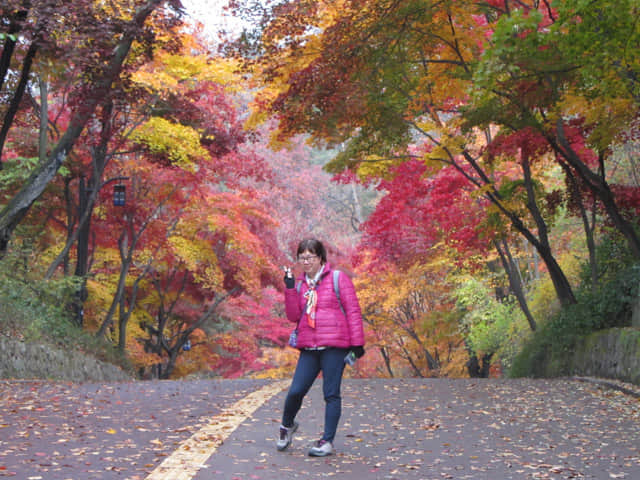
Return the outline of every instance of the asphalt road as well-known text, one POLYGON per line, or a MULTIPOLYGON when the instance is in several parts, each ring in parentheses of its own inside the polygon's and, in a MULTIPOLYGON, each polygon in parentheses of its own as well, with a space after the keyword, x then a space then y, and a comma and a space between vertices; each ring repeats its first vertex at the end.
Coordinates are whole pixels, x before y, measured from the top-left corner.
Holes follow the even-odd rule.
POLYGON ((577 380, 374 379, 370 380, 345 380, 343 391, 343 415, 335 445, 335 454, 325 458, 308 457, 307 450, 321 435, 324 407, 319 381, 310 392, 299 415, 300 428, 287 452, 276 452, 275 443, 287 383, 260 380, 133 382, 107 385, 0 381, 0 476, 24 480, 109 479, 149 480, 272 479, 444 479, 640 479, 640 400, 634 396, 577 380))

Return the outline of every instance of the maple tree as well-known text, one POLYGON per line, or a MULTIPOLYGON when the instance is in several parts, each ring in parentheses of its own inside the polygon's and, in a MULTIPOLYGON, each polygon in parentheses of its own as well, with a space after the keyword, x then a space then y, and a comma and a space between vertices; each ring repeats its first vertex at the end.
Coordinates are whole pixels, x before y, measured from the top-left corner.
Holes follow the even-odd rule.
MULTIPOLYGON (((307 129, 312 131, 315 137, 327 141, 348 141, 348 146, 329 167, 335 170, 350 166, 357 169, 361 176, 381 175, 391 166, 413 156, 410 152, 402 156, 395 150, 407 142, 410 130, 424 134, 437 147, 426 149, 425 161, 436 161, 451 164, 470 182, 478 188, 491 187, 493 181, 476 160, 481 151, 477 148, 474 155, 464 149, 459 159, 451 151, 460 149, 448 128, 437 115, 454 108, 452 83, 447 81, 450 90, 438 93, 446 98, 433 97, 423 101, 418 94, 407 96, 405 92, 420 92, 420 82, 430 81, 430 71, 417 70, 401 71, 410 67, 403 56, 396 55, 392 50, 400 45, 412 51, 418 46, 415 56, 423 56, 424 41, 410 37, 415 30, 408 28, 397 34, 396 25, 422 21, 425 12, 415 3, 410 5, 391 2, 389 8, 370 11, 348 3, 353 9, 348 8, 340 13, 344 18, 324 30, 323 45, 345 45, 345 50, 336 50, 333 46, 326 50, 311 48, 322 53, 305 55, 306 64, 300 67, 298 51, 293 47, 285 53, 291 62, 275 62, 270 55, 265 56, 272 64, 285 66, 275 71, 267 69, 266 76, 272 84, 274 76, 284 84, 279 95, 268 104, 272 90, 267 90, 267 107, 281 116, 281 136, 307 129), (439 126, 445 130, 443 141, 426 131, 439 126), (368 36, 377 35, 380 52, 370 52, 371 43, 368 36), (381 29, 371 20, 377 16, 384 23, 381 29), (409 114, 417 120, 404 121, 409 114), (352 109, 348 102, 360 103, 352 109), (287 68, 299 69, 294 75, 287 68), (370 59, 381 60, 367 65, 370 59), (443 100, 443 105, 436 104, 436 100, 443 100), (426 106, 429 110, 414 110, 426 106), (397 82, 409 82, 403 86, 397 82), (293 109, 287 108, 290 101, 293 109)), ((530 241, 539 246, 557 286, 560 298, 570 302, 574 300, 570 286, 542 238, 540 243, 517 211, 509 210, 498 194, 489 190, 486 195, 495 202, 530 241)), ((436 65, 451 65, 454 70, 464 57, 448 61, 433 60, 436 65)), ((266 44, 271 40, 275 42, 282 31, 278 29, 272 38, 268 29, 266 44)), ((428 28, 441 28, 435 19, 428 22, 428 28)), ((444 32, 432 34, 434 38, 450 36, 444 32)), ((431 45, 438 52, 447 46, 431 45)), ((291 2, 288 7, 295 10, 296 2, 291 2)), ((312 43, 300 40, 303 45, 312 43)), ((438 13, 447 16, 447 11, 438 13)))
POLYGON ((252 189, 261 202, 268 205, 278 223, 276 236, 278 251, 283 252, 288 263, 295 262, 294 253, 301 238, 312 236, 324 239, 330 250, 332 261, 345 261, 355 246, 361 224, 377 200, 378 194, 374 189, 363 185, 357 185, 349 178, 342 179, 338 182, 332 182, 332 176, 322 169, 325 160, 316 149, 309 148, 304 136, 293 137, 289 146, 271 150, 267 140, 272 131, 271 124, 260 128, 261 136, 252 146, 265 160, 268 174, 260 182, 246 180, 242 182, 252 189))
MULTIPOLYGON (((141 47, 155 38, 147 21, 154 12, 163 10, 167 7, 180 8, 179 2, 169 2, 161 0, 150 0, 146 2, 135 2, 119 4, 111 11, 101 6, 92 2, 76 2, 63 6, 64 10, 56 10, 58 3, 36 2, 36 8, 25 13, 22 4, 7 6, 2 13, 11 19, 9 29, 22 28, 17 23, 32 24, 30 15, 35 15, 36 27, 33 38, 27 37, 31 42, 22 64, 23 79, 28 76, 35 53, 39 46, 39 38, 45 34, 44 25, 57 18, 70 19, 72 25, 62 24, 61 38, 75 38, 64 34, 71 28, 84 33, 83 25, 98 26, 98 30, 89 30, 89 36, 94 41, 86 42, 81 39, 78 43, 82 49, 68 49, 79 56, 73 59, 83 66, 83 75, 77 83, 76 103, 65 132, 38 167, 33 172, 27 181, 0 213, 0 251, 4 252, 13 231, 56 174, 96 109, 110 98, 134 42, 139 39, 141 47), (86 22, 92 15, 96 19, 109 15, 109 21, 86 22), (68 11, 68 7, 81 9, 68 11), (72 20, 80 20, 74 26, 72 20)), ((12 57, 17 56, 15 33, 5 34, 3 52, 3 69, 5 76, 12 57)), ((14 109, 24 93, 25 84, 19 83, 14 92, 15 105, 11 105, 5 116, 3 129, 7 131, 13 122, 14 109)), ((172 23, 172 16, 167 10, 162 18, 172 23)))
MULTIPOLYGON (((257 332, 276 331, 274 316, 264 316, 264 330, 248 329, 243 343, 234 342, 231 332, 241 324, 223 313, 230 294, 248 297, 247 303, 257 310, 266 285, 275 282, 277 243, 272 236, 273 221, 246 182, 264 182, 266 169, 259 155, 251 150, 239 148, 252 136, 242 128, 240 113, 239 78, 234 75, 234 62, 209 57, 207 48, 196 38, 172 27, 170 38, 153 44, 153 57, 141 56, 127 64, 126 80, 117 92, 99 108, 61 172, 43 193, 47 201, 37 202, 29 220, 44 224, 41 247, 47 251, 41 260, 50 262, 48 277, 58 273, 62 264, 64 275, 74 274, 87 285, 80 290, 75 308, 84 327, 112 340, 122 352, 128 352, 135 366, 166 379, 176 371, 183 375, 191 368, 210 369, 231 377, 258 365, 264 341, 257 332), (113 205, 112 188, 116 180, 127 190, 124 205, 113 205), (200 356, 201 361, 180 361, 188 343, 194 346, 188 357, 200 356), (67 264, 76 259, 76 270, 70 272, 67 264), (229 358, 238 358, 237 365, 231 369, 229 358)), ((75 105, 69 89, 77 88, 72 77, 52 77, 48 101, 51 132, 65 131, 73 117, 75 105)), ((33 145, 26 143, 14 152, 25 153, 33 145)), ((283 334, 269 341, 285 343, 283 334)), ((14 139, 29 128, 15 129, 14 139)))
MULTIPOLYGON (((18 214, 23 215, 30 211, 32 217, 40 216, 42 220, 29 222, 47 224, 52 218, 65 225, 67 235, 66 244, 50 265, 46 277, 51 278, 61 263, 68 273, 71 249, 77 244, 75 274, 81 281, 73 306, 78 324, 82 324, 82 304, 86 299, 85 275, 89 272, 90 253, 89 242, 91 217, 98 192, 113 180, 103 181, 103 174, 108 163, 122 146, 131 117, 136 114, 131 105, 138 105, 139 92, 134 92, 127 77, 132 69, 149 58, 152 48, 175 44, 177 36, 169 39, 157 33, 174 28, 179 24, 177 17, 164 4, 146 5, 141 2, 124 2, 107 9, 98 4, 86 5, 82 2, 61 6, 53 2, 33 2, 26 7, 6 6, 8 13, 17 8, 27 30, 36 20, 54 30, 45 35, 42 31, 32 39, 29 35, 19 38, 22 43, 32 42, 40 56, 35 66, 41 97, 32 96, 33 88, 25 93, 31 102, 24 103, 15 122, 5 117, 4 127, 11 130, 9 157, 16 156, 16 164, 26 163, 22 156, 38 155, 40 163, 22 183, 22 193, 19 188, 12 190, 11 202, 15 202, 47 161, 49 139, 54 146, 65 140, 70 154, 58 157, 65 162, 55 169, 65 178, 54 177, 55 172, 50 170, 48 180, 41 176, 36 190, 47 188, 49 196, 45 202, 32 188, 28 195, 36 193, 32 205, 18 214), (107 66, 120 30, 127 30, 130 38, 120 43, 120 59, 113 57, 113 72, 105 72, 100 62, 107 66), (109 85, 99 88, 105 74, 113 75, 109 85), (39 133, 39 141, 35 150, 29 138, 39 133), (84 124, 74 126, 73 122, 85 115, 84 124), (111 18, 106 24, 97 20, 102 17, 111 18), (75 140, 65 134, 75 131, 75 140), (77 195, 69 189, 76 185, 77 195), (156 28, 156 36, 147 34, 156 28), (59 22, 51 22, 52 19, 65 19, 59 22), (32 120, 39 115, 39 124, 32 120), (92 101, 84 102, 88 95, 92 101), (60 218, 63 211, 67 219, 60 218), (141 17, 132 16, 136 11, 141 17)), ((4 213, 9 213, 10 203, 4 213)))
MULTIPOLYGON (((188 344, 208 361, 208 367, 231 377, 249 368, 260 354, 258 330, 251 330, 244 343, 233 342, 227 331, 230 322, 224 313, 229 296, 246 295, 250 298, 259 297, 265 285, 274 281, 274 240, 270 231, 274 221, 255 198, 254 189, 243 187, 247 179, 264 180, 264 169, 260 156, 240 148, 247 136, 241 127, 233 94, 235 87, 232 65, 223 60, 213 61, 203 55, 195 57, 187 53, 198 47, 186 39, 184 52, 166 52, 157 55, 154 63, 145 65, 132 78, 150 94, 153 114, 138 125, 130 137, 129 143, 140 148, 139 156, 109 167, 126 171, 132 187, 126 207, 109 206, 100 228, 102 248, 113 248, 116 233, 120 262, 116 293, 98 331, 100 336, 114 325, 121 350, 130 343, 126 334, 130 318, 135 342, 141 342, 144 352, 137 345, 130 346, 142 368, 150 368, 161 378, 168 378, 176 368, 182 368, 179 359, 188 344), (240 360, 238 368, 231 368, 228 360, 235 357, 240 360), (117 307, 118 324, 111 321, 117 307)), ((115 264, 104 271, 110 278, 115 264)), ((265 317, 268 326, 274 318, 265 317)))
POLYGON ((638 69, 637 60, 629 56, 628 49, 640 42, 635 28, 623 11, 633 15, 633 3, 627 2, 618 6, 616 12, 602 15, 604 6, 584 7, 578 2, 561 2, 556 9, 521 9, 511 15, 501 17, 494 29, 491 46, 484 53, 483 63, 474 79, 474 87, 482 91, 470 112, 471 124, 478 124, 474 109, 492 117, 491 123, 499 123, 512 130, 534 128, 544 139, 547 145, 556 155, 556 160, 567 165, 604 207, 609 219, 628 241, 629 247, 636 257, 640 257, 640 241, 630 220, 621 209, 606 179, 607 165, 616 142, 624 141, 637 116, 637 83, 630 79, 638 69), (622 45, 617 39, 600 39, 599 30, 612 28, 625 39, 622 45), (512 73, 507 76, 496 73, 505 66, 505 61, 510 65, 512 73), (513 30, 524 32, 514 41, 513 30), (522 92, 519 97, 510 96, 511 91, 522 92), (585 104, 594 98, 598 98, 590 107, 585 104), (595 35, 599 39, 596 43, 592 41, 595 35))
MULTIPOLYGON (((171 374, 186 344, 191 343, 201 351, 221 348, 220 337, 215 330, 229 322, 221 321, 220 304, 236 291, 245 291, 252 296, 258 295, 262 282, 274 282, 271 274, 276 268, 262 252, 262 241, 255 233, 263 221, 268 226, 271 221, 252 201, 239 194, 216 193, 193 174, 172 168, 158 170, 137 160, 135 165, 128 165, 131 186, 128 190, 129 199, 125 207, 110 205, 110 197, 106 194, 93 228, 98 239, 95 249, 87 318, 98 319, 100 310, 109 310, 99 326, 89 322, 87 328, 97 328, 98 336, 112 332, 119 347, 131 350, 139 367, 153 367, 156 375, 166 379, 171 374), (210 333, 202 339, 201 331, 210 333), (137 346, 140 341, 145 351, 137 346)), ((222 367, 230 352, 218 352, 219 360, 210 363, 209 368, 222 367)), ((251 342, 257 343, 257 337, 247 335, 247 350, 242 351, 242 359, 249 355, 251 342)))
POLYGON ((365 372, 393 377, 406 375, 422 377, 461 374, 466 355, 455 322, 450 321, 451 301, 445 279, 448 274, 447 257, 433 252, 422 261, 401 269, 380 261, 377 252, 365 251, 360 254, 359 272, 367 272, 355 278, 368 337, 366 342, 373 354, 360 360, 365 372), (377 351, 381 358, 372 356, 377 351))
MULTIPOLYGON (((583 94, 591 79, 588 68, 575 63, 556 74, 558 62, 550 43, 561 37, 563 46, 570 45, 580 25, 570 7, 558 12, 545 2, 516 5, 501 1, 479 6, 473 2, 440 3, 419 1, 401 2, 344 1, 339 3, 290 1, 278 4, 268 11, 261 28, 260 43, 251 46, 262 56, 252 57, 251 65, 268 86, 255 104, 259 109, 276 115, 280 121, 279 139, 307 131, 319 142, 347 142, 347 147, 328 167, 335 171, 350 167, 363 176, 384 176, 390 167, 413 157, 406 147, 418 135, 429 147, 421 158, 427 164, 439 163, 451 166, 492 203, 496 213, 537 248, 563 305, 576 302, 573 290, 549 243, 545 196, 535 166, 548 157, 567 164, 602 203, 613 223, 628 239, 630 248, 637 252, 637 241, 629 219, 623 216, 603 176, 591 170, 591 154, 586 146, 591 127, 569 119, 581 104, 575 96, 583 94), (516 160, 520 168, 496 178, 502 167, 496 158, 516 160), (572 82, 576 72, 584 75, 583 87, 572 82), (511 139, 511 143, 502 141, 504 152, 499 152, 498 138, 511 139), (572 97, 560 95, 571 86, 572 97), (554 84, 545 85, 546 79, 554 75, 554 84), (496 125, 503 129, 496 137, 496 125)), ((632 116, 618 122, 616 133, 608 137, 611 142, 627 129, 632 116)), ((624 76, 614 64, 607 62, 608 71, 622 81, 624 76)), ((597 28, 592 23, 581 31, 583 36, 597 28)), ((600 164, 608 157, 601 147, 600 164)), ((623 24, 624 32, 633 30, 629 23, 623 24)), ((633 64, 623 74, 635 71, 633 64)), ((633 97, 626 94, 627 106, 633 97)), ((616 13, 607 21, 615 22, 616 13)))
POLYGON ((364 235, 362 243, 376 252, 377 258, 389 260, 404 267, 428 257, 430 250, 439 248, 440 244, 447 245, 453 261, 462 267, 474 270, 485 263, 492 249, 496 251, 508 278, 510 289, 516 297, 527 319, 532 330, 536 330, 536 322, 528 307, 519 268, 508 244, 514 240, 507 234, 497 234, 501 230, 488 210, 486 200, 474 194, 465 181, 453 168, 442 169, 435 175, 425 178, 426 167, 416 160, 406 162, 394 169, 392 179, 381 182, 377 187, 387 192, 363 227, 364 235))
MULTIPOLYGON (((202 371, 232 377, 249 374, 278 376, 293 365, 293 353, 283 349, 290 326, 282 318, 280 265, 291 264, 297 241, 312 234, 327 243, 331 263, 354 277, 361 296, 373 355, 365 356, 351 375, 462 375, 467 355, 502 361, 512 356, 508 346, 537 328, 554 294, 532 298, 531 283, 547 272, 557 301, 566 306, 575 302, 576 262, 569 258, 578 234, 565 215, 577 215, 585 238, 594 290, 604 269, 597 249, 604 227, 619 231, 636 257, 640 192, 632 156, 620 158, 637 146, 638 60, 631 53, 638 45, 633 1, 586 6, 581 2, 435 2, 420 0, 267 1, 262 4, 266 16, 234 45, 224 44, 223 51, 244 53, 245 71, 236 58, 213 56, 196 32, 185 33, 179 23, 179 1, 76 2, 69 5, 40 0, 2 4, 0 87, 5 99, 0 137, 4 248, 19 225, 17 242, 48 268, 47 278, 66 275, 78 290, 72 303, 77 323, 116 344, 143 375, 167 378, 202 371), (113 205, 112 188, 126 188, 126 205, 113 205), (467 299, 490 306, 469 312, 467 299), (467 282, 467 275, 482 276, 484 282, 467 282), (526 323, 513 309, 515 296, 526 323)), ((234 0, 230 5, 239 10, 256 3, 234 0)))

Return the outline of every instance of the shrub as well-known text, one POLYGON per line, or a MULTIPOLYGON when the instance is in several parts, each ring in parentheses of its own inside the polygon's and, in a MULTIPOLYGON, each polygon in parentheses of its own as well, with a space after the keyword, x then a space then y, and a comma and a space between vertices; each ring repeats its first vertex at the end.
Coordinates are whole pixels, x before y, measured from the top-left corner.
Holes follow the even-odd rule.
POLYGON ((77 289, 77 278, 71 277, 53 280, 41 280, 41 275, 28 269, 29 262, 25 262, 23 257, 19 259, 10 255, 0 262, 0 327, 0 334, 32 343, 50 344, 68 350, 76 350, 121 367, 130 370, 127 360, 109 344, 84 331, 73 323, 72 312, 68 307, 77 289))
POLYGON ((493 361, 500 361, 501 366, 508 369, 522 341, 528 334, 529 328, 525 318, 516 301, 513 297, 508 297, 501 302, 496 299, 486 284, 474 278, 469 277, 461 283, 454 293, 457 307, 461 315, 460 325, 465 337, 466 343, 471 353, 480 356, 485 354, 494 355, 493 361))
POLYGON ((584 266, 581 285, 576 294, 577 303, 562 309, 550 317, 533 336, 516 357, 509 373, 512 377, 527 376, 535 377, 569 375, 570 358, 578 341, 595 331, 617 327, 625 327, 631 325, 632 309, 640 289, 640 264, 632 262, 628 252, 621 246, 620 239, 610 236, 605 239, 598 251, 598 257, 601 258, 599 281, 595 286, 590 282, 588 264, 584 266))

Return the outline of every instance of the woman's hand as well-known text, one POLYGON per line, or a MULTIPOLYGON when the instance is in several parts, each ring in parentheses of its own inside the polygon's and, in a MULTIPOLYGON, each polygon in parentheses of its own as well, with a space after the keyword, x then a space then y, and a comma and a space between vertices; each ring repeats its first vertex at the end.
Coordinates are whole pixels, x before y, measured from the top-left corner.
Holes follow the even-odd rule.
POLYGON ((358 359, 362 357, 365 353, 364 347, 362 346, 354 346, 356 347, 351 347, 351 349, 350 350, 354 352, 355 355, 358 359))
POLYGON ((283 269, 285 273, 284 278, 284 280, 286 288, 290 289, 295 288, 295 280, 294 278, 290 267, 283 266, 283 269))

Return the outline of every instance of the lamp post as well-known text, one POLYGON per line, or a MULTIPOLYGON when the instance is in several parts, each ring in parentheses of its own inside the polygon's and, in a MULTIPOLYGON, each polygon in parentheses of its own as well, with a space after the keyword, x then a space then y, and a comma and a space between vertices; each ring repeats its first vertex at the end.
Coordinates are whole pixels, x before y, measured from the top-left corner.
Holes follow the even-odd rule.
POLYGON ((124 184, 117 184, 114 186, 113 197, 113 206, 124 206, 126 202, 126 188, 124 184))
MULTIPOLYGON (((82 283, 76 294, 74 309, 77 323, 81 327, 83 323, 83 305, 87 298, 86 279, 86 275, 88 272, 88 264, 89 242, 91 216, 90 212, 85 215, 86 210, 93 208, 93 202, 89 200, 95 187, 90 180, 88 186, 83 175, 79 181, 78 217, 80 220, 79 230, 77 240, 77 259, 76 263, 75 276, 82 279, 82 283)), ((114 187, 113 204, 116 206, 124 206, 126 201, 126 186, 120 182, 130 178, 123 176, 118 176, 105 181, 100 185, 99 190, 113 182, 119 182, 114 187)))

